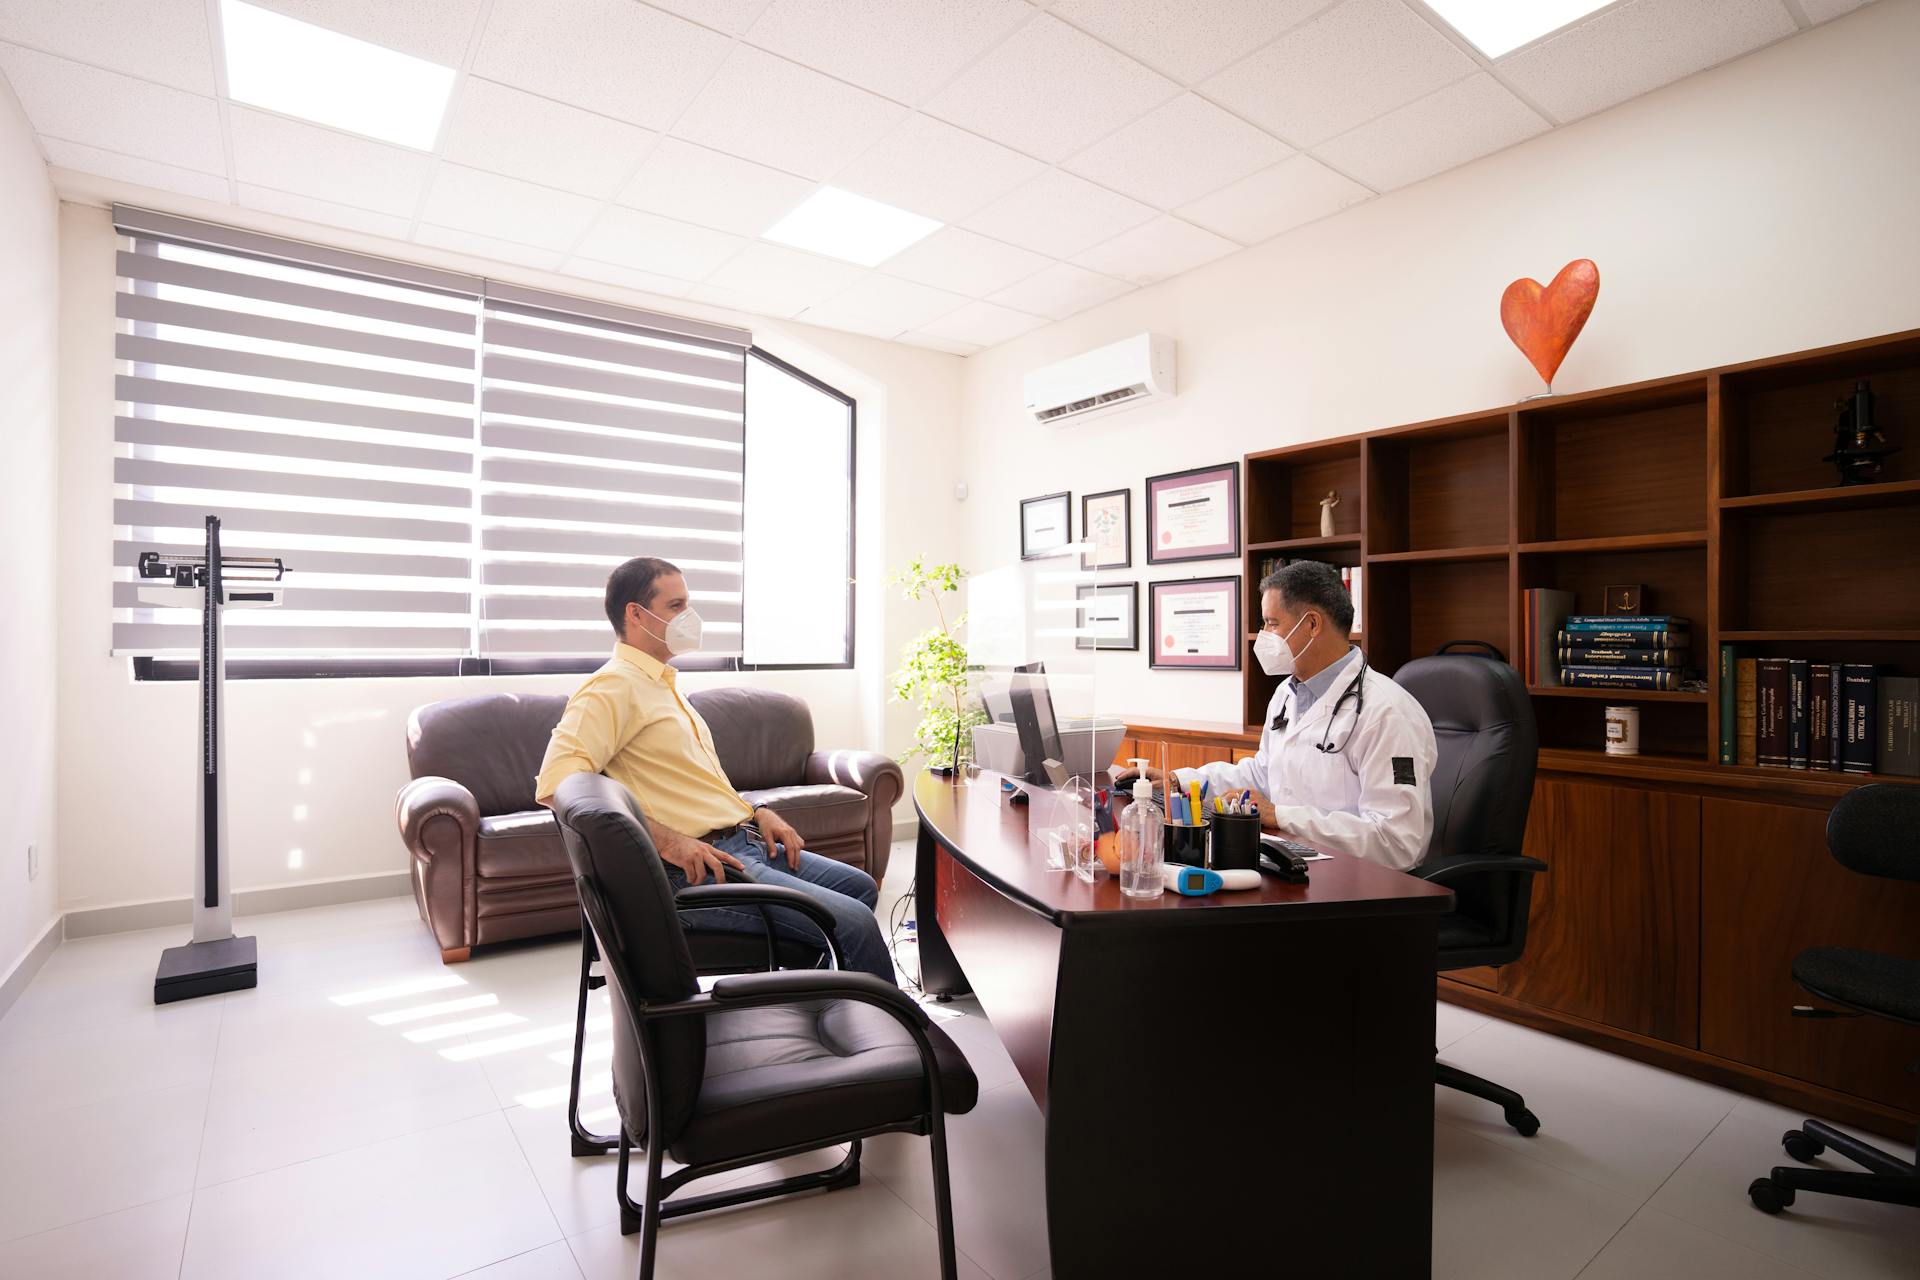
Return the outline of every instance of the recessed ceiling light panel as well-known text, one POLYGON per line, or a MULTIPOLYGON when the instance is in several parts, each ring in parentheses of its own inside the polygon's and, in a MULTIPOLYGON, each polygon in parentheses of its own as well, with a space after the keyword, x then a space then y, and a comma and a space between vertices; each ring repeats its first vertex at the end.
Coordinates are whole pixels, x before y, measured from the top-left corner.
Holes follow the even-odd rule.
POLYGON ((822 187, 763 234, 765 239, 868 267, 877 265, 945 225, 937 221, 833 187, 822 187))
POLYGON ((1609 5, 1614 0, 1424 0, 1429 8, 1490 58, 1496 58, 1609 5))
POLYGON ((238 102, 423 151, 433 149, 457 71, 236 0, 221 0, 229 98, 238 102))

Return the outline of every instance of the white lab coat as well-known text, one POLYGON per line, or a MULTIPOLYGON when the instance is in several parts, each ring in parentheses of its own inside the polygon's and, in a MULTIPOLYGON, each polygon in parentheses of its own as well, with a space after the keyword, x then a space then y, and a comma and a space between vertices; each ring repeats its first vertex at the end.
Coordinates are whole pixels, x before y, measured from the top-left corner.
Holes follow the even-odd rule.
POLYGON ((1292 682, 1283 680, 1270 703, 1257 752, 1251 759, 1174 771, 1180 783, 1202 778, 1215 796, 1251 789, 1272 801, 1280 830, 1303 843, 1362 858, 1399 870, 1409 869, 1424 857, 1433 829, 1431 779, 1437 756, 1435 735, 1427 714, 1417 701, 1390 678, 1365 667, 1363 708, 1355 724, 1355 698, 1340 699, 1364 667, 1355 659, 1301 717, 1294 716, 1292 682), (1323 737, 1340 750, 1321 752, 1323 737), (1274 721, 1284 713, 1286 728, 1275 730, 1274 721))

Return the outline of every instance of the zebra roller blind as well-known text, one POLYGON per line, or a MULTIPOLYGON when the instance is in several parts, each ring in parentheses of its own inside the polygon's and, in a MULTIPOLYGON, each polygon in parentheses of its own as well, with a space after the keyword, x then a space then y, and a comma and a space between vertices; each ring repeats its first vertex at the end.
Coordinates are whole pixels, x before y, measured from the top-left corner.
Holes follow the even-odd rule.
POLYGON ((744 331, 551 295, 138 210, 118 208, 113 641, 115 653, 180 658, 198 653, 198 621, 189 611, 146 607, 136 600, 135 566, 140 550, 195 551, 205 514, 219 514, 229 554, 282 554, 290 565, 284 607, 228 615, 231 656, 592 656, 609 647, 600 591, 609 567, 634 554, 682 559, 719 654, 739 651, 744 331))

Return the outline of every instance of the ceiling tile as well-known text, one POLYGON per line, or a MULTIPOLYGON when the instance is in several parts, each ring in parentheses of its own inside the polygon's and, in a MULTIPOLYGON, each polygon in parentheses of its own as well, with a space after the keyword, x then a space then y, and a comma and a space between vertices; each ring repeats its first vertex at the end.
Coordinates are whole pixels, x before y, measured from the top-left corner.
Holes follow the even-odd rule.
POLYGON ((766 0, 646 0, 655 7, 667 10, 706 26, 736 34, 744 32, 764 7, 766 0))
POLYGON ((657 136, 649 131, 470 75, 455 102, 441 153, 454 162, 602 199, 611 197, 648 142, 657 136))
POLYGON ((609 206, 574 250, 580 257, 687 280, 702 279, 746 244, 742 237, 641 211, 609 206))
POLYGON ((1164 279, 1237 251, 1240 245, 1170 216, 1163 216, 1074 257, 1075 264, 1142 286, 1164 279))
POLYGON ((1045 168, 1040 162, 928 116, 917 113, 834 176, 833 185, 946 222, 956 222, 1038 174, 1045 168))
POLYGON ((52 0, 11 0, 0 4, 0 39, 202 95, 214 95, 216 87, 206 0, 91 0, 87 4, 52 0))
POLYGON ((1354 130, 1317 148, 1315 154, 1380 191, 1392 190, 1465 163, 1546 131, 1550 127, 1540 116, 1486 73, 1479 73, 1354 130))
POLYGON ((402 240, 407 238, 411 225, 410 217, 376 213, 333 202, 274 190, 242 183, 237 185, 237 203, 242 206, 323 226, 340 228, 402 240))
POLYGON ((1023 0, 774 0, 746 34, 748 42, 902 102, 917 102, 1036 11, 1023 0))
POLYGON ((445 66, 458 67, 463 61, 482 7, 481 0, 357 0, 245 0, 254 4, 361 40, 445 66))
POLYGON ((706 277, 707 284, 765 301, 780 315, 791 315, 840 293, 865 274, 864 268, 775 245, 754 243, 706 277))
POLYGON ((798 301, 792 292, 775 289, 764 291, 745 291, 707 284, 699 284, 687 296, 692 299, 746 314, 779 318, 794 318, 803 310, 806 304, 798 301))
POLYGON ((966 227, 1052 257, 1065 258, 1153 217, 1153 208, 1058 170, 1050 170, 966 220, 966 227))
POLYGON ((760 50, 742 45, 734 50, 673 128, 676 136, 821 180, 869 147, 906 115, 904 107, 760 50))
POLYGON ((431 156, 237 106, 228 108, 235 176, 238 181, 396 215, 412 216, 435 163, 431 156))
POLYGON ((1030 331, 1047 323, 1044 319, 984 301, 975 301, 936 321, 922 327, 918 332, 936 338, 944 338, 980 346, 991 346, 1030 331))
POLYGON ((1262 45, 1326 7, 1327 0, 1156 0, 1060 0, 1049 11, 1097 36, 1184 85, 1197 82, 1262 45))
POLYGON ((1796 32, 1794 23, 1778 0, 1632 0, 1498 62, 1502 77, 1562 122, 1586 116, 1796 32))
POLYGON ((956 227, 947 227, 910 247, 885 263, 885 273, 911 281, 982 298, 1049 266, 1050 258, 956 227))
POLYGON ((824 302, 811 306, 797 317, 803 322, 887 338, 938 319, 966 304, 970 299, 955 293, 872 273, 824 302))
POLYGON ((664 129, 725 57, 729 42, 726 36, 631 0, 494 0, 471 72, 648 128, 664 129))
POLYGON ((997 304, 1059 320, 1133 290, 1131 284, 1066 263, 1056 263, 1043 271, 993 295, 989 300, 997 304))
POLYGON ((1086 34, 1043 14, 985 55, 926 105, 929 113, 1052 163, 1086 148, 1118 126, 1174 95, 1177 85, 1086 34))
POLYGON ((961 356, 969 356, 983 349, 981 344, 962 342, 917 331, 899 334, 895 341, 950 354, 961 356))
POLYGON ((49 138, 41 140, 50 166, 225 203, 228 199, 228 184, 226 178, 135 157, 125 156, 75 143, 49 138))
POLYGON ((219 175, 226 170, 216 101, 17 46, 0 44, 0 69, 10 81, 37 133, 148 160, 219 175))
POLYGON ((1811 23, 1820 24, 1853 11, 1870 0, 1800 0, 1801 9, 1811 23))
POLYGON ((448 250, 484 259, 517 264, 548 271, 556 271, 565 254, 557 250, 539 248, 460 230, 423 223, 417 229, 413 238, 418 244, 448 250))
POLYGON ((454 164, 442 164, 435 174, 429 194, 420 214, 421 221, 447 228, 554 251, 564 251, 571 247, 594 219, 602 203, 574 194, 454 164))
POLYGON ((1286 158, 1294 149, 1194 94, 1184 94, 1070 159, 1064 167, 1075 173, 1153 205, 1169 209, 1286 158))
POLYGON ((1372 193, 1366 188, 1302 153, 1178 209, 1179 217, 1244 244, 1254 244, 1367 199, 1372 193))
POLYGON ((565 274, 582 279, 602 282, 640 291, 674 298, 685 297, 695 286, 694 282, 574 256, 568 260, 562 270, 565 274))
POLYGON ((1471 73, 1477 64, 1437 29, 1397 0, 1348 0, 1204 83, 1200 91, 1300 148, 1310 147, 1471 73))
POLYGON ((813 191, 815 182, 670 137, 662 138, 618 196, 618 203, 706 226, 757 238, 813 191))

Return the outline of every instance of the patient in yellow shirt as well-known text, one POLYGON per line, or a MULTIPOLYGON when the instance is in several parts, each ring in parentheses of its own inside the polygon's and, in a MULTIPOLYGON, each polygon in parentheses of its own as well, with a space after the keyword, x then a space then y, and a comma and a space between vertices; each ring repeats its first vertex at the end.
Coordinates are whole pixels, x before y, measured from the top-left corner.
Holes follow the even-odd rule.
MULTIPOLYGON (((758 882, 798 889, 825 905, 835 917, 835 939, 846 967, 894 981, 894 969, 874 911, 878 887, 865 871, 807 851, 797 831, 770 808, 753 809, 729 784, 704 721, 678 691, 670 658, 700 648, 701 623, 680 570, 665 560, 640 556, 617 567, 606 584, 606 613, 619 640, 612 657, 573 694, 552 736, 536 784, 537 801, 547 806, 562 779, 576 772, 600 772, 624 785, 638 799, 673 888, 723 877, 729 867, 758 882)), ((700 926, 757 933, 765 928, 758 912, 702 908, 700 926)), ((769 909, 777 931, 816 944, 821 934, 808 919, 782 908, 769 909)))

